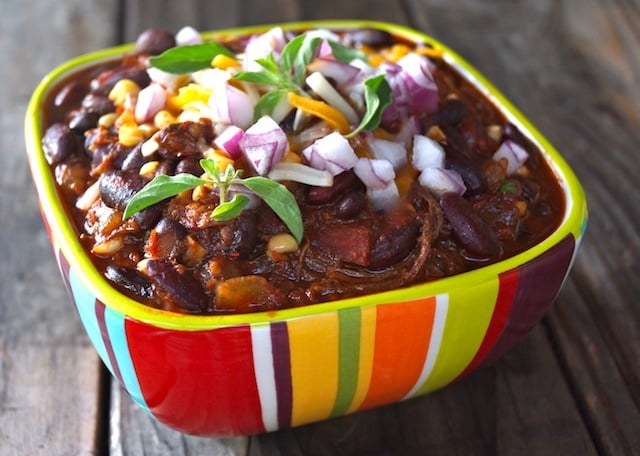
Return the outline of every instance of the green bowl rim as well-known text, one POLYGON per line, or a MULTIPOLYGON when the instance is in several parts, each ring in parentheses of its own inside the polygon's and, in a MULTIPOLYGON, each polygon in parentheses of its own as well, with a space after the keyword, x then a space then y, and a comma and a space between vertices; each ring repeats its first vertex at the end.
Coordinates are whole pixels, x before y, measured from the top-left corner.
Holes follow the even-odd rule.
POLYGON ((324 20, 281 23, 232 28, 202 33, 202 37, 239 36, 262 32, 277 26, 287 30, 303 30, 315 28, 344 29, 377 28, 416 42, 422 42, 442 51, 445 61, 460 71, 516 125, 542 152, 564 189, 567 207, 561 225, 541 243, 519 254, 496 263, 471 271, 409 287, 358 297, 274 311, 228 315, 189 315, 156 309, 123 295, 110 285, 97 270, 79 242, 76 230, 68 218, 58 195, 55 182, 41 147, 42 128, 40 106, 53 86, 65 76, 72 72, 101 61, 106 61, 132 51, 134 47, 133 43, 113 47, 85 54, 69 60, 48 73, 37 86, 30 100, 25 117, 25 136, 30 166, 40 200, 41 209, 49 222, 53 243, 58 245, 73 270, 83 272, 79 276, 81 283, 106 306, 130 318, 158 327, 177 330, 193 331, 248 324, 258 325, 321 314, 358 306, 363 307, 411 300, 437 295, 461 286, 468 287, 496 278, 500 273, 516 268, 542 254, 571 233, 578 243, 586 227, 587 211, 584 190, 568 163, 549 142, 505 96, 461 56, 439 41, 419 31, 400 25, 385 22, 361 20, 324 20))

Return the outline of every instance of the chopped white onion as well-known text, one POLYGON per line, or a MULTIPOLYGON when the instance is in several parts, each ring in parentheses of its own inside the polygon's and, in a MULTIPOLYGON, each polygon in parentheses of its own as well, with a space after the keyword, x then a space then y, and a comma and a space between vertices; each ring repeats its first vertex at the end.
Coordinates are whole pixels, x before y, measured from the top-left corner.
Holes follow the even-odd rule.
POLYGON ((359 120, 358 115, 348 102, 341 95, 327 80, 320 72, 313 72, 305 80, 308 86, 325 101, 342 113, 350 124, 357 124, 359 120))
POLYGON ((362 72, 357 67, 328 57, 323 57, 313 60, 307 67, 308 71, 312 72, 317 72, 321 74, 326 78, 333 80, 339 88, 340 87, 353 81, 362 72))
POLYGON ((235 160, 241 156, 242 152, 240 149, 239 143, 245 132, 240 128, 234 125, 230 125, 214 140, 214 144, 221 149, 231 158, 235 160))
POLYGON ((286 180, 298 182, 309 185, 316 186, 327 187, 333 185, 333 175, 329 172, 325 170, 321 170, 299 163, 281 161, 274 166, 267 176, 274 181, 284 181, 286 180))
POLYGON ((185 26, 178 31, 175 35, 176 46, 200 44, 203 40, 198 31, 194 28, 190 26, 185 26))
POLYGON ((151 84, 139 91, 134 112, 134 116, 137 123, 141 124, 146 122, 153 118, 158 112, 164 108, 167 100, 167 94, 164 88, 160 84, 152 83, 151 84))
POLYGON ((203 86, 207 88, 213 89, 227 82, 231 78, 231 74, 227 71, 216 68, 208 68, 193 73, 191 75, 194 82, 203 86))
POLYGON ((388 186, 395 179, 396 175, 393 165, 388 160, 378 159, 360 158, 354 167, 354 171, 356 175, 365 185, 369 189, 382 189, 388 186))
POLYGON ((317 169, 329 171, 334 176, 339 174, 344 171, 351 169, 357 164, 358 158, 348 141, 340 134, 336 131, 333 132, 317 140, 312 144, 303 150, 303 154, 311 166, 317 169))
POLYGON ((417 171, 422 171, 428 168, 444 168, 445 152, 439 143, 424 135, 415 135, 413 138, 413 144, 412 165, 417 171))
POLYGON ((242 91, 226 83, 224 84, 219 84, 215 87, 209 100, 209 104, 214 112, 213 120, 219 122, 235 125, 243 129, 247 128, 252 124, 254 107, 249 96, 242 91))
POLYGON ((378 138, 372 135, 368 135, 366 139, 370 149, 375 158, 385 160, 391 163, 395 170, 401 170, 407 163, 407 152, 403 144, 401 143, 378 138))
POLYGON ((422 171, 418 179, 420 184, 430 190, 435 194, 439 196, 445 193, 456 193, 461 195, 466 191, 466 187, 460 175, 455 171, 448 169, 428 167, 422 171))
POLYGON ((247 130, 239 142, 239 146, 247 160, 258 174, 263 176, 269 173, 273 166, 282 159, 288 147, 288 142, 286 134, 272 118, 264 116, 247 130))
POLYGON ((503 158, 507 160, 507 167, 506 171, 508 176, 514 173, 524 164, 524 162, 528 159, 529 155, 525 149, 515 142, 511 140, 505 140, 494 154, 493 159, 497 161, 503 158))
POLYGON ((400 199, 399 195, 399 191, 395 182, 396 181, 391 181, 387 186, 379 189, 375 188, 367 188, 367 195, 371 203, 374 210, 384 210, 392 207, 396 205, 400 199))
POLYGON ((147 73, 151 81, 152 81, 161 85, 171 92, 174 93, 188 77, 184 75, 169 73, 154 67, 147 68, 147 73))

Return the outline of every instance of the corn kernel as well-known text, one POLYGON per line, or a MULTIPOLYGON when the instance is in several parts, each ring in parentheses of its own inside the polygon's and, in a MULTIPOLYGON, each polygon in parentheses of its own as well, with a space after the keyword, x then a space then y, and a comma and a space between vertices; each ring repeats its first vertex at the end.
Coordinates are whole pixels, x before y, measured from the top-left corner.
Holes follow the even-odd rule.
POLYGON ((277 256, 288 253, 292 253, 298 250, 299 245, 295 238, 291 234, 287 233, 278 233, 270 238, 267 244, 267 252, 272 258, 277 259, 277 256))
POLYGON ((191 195, 191 199, 194 201, 200 201, 204 199, 209 196, 210 190, 207 186, 203 185, 201 185, 194 188, 191 195))
POLYGON ((98 120, 98 125, 105 128, 109 128, 113 126, 115 122, 118 117, 116 113, 112 112, 113 113, 108 113, 101 116, 98 120))
POLYGON ((159 161, 149 161, 151 162, 144 163, 140 168, 139 173, 141 176, 148 177, 153 177, 159 165, 159 161))
POLYGON ((487 134, 493 141, 498 142, 499 142, 502 136, 502 128, 501 126, 497 124, 492 124, 494 125, 489 125, 487 128, 487 134))
POLYGON ((167 102, 169 109, 177 112, 183 109, 184 105, 191 102, 198 101, 203 103, 207 103, 212 93, 212 89, 203 86, 199 84, 192 83, 178 89, 178 94, 174 96, 169 96, 167 102))
POLYGON ((122 79, 117 82, 109 93, 108 97, 114 104, 118 106, 122 106, 125 102, 128 96, 137 96, 140 90, 140 88, 137 83, 129 79, 122 79))
POLYGON ((302 162, 301 157, 297 154, 289 150, 285 153, 285 154, 282 160, 282 161, 292 163, 300 163, 302 162))
POLYGON ((222 54, 217 54, 213 59, 210 66, 224 70, 234 67, 236 67, 240 65, 238 61, 232 57, 222 54))
POLYGON ((518 213, 520 217, 524 217, 526 215, 527 207, 527 203, 523 201, 519 201, 515 203, 518 210, 518 213))
POLYGON ((145 136, 145 138, 148 138, 152 136, 158 129, 153 124, 149 123, 144 123, 137 126, 140 130, 145 136))
POLYGON ((446 142, 446 135, 441 128, 437 125, 432 125, 429 129, 426 134, 426 136, 435 141, 442 142, 446 142))
POLYGON ((210 149, 204 153, 205 157, 214 160, 218 168, 223 173, 229 165, 234 166, 234 160, 229 157, 221 150, 210 149))
POLYGON ((142 144, 141 149, 141 153, 143 157, 149 157, 153 155, 159 148, 159 144, 156 140, 155 138, 150 138, 142 144))
POLYGON ((442 49, 438 49, 426 46, 422 46, 424 47, 419 47, 415 49, 415 53, 428 57, 433 58, 440 58, 442 57, 444 53, 442 49))
POLYGON ((169 111, 165 110, 160 110, 154 117, 153 121, 156 128, 161 129, 166 127, 176 121, 175 117, 169 111))
POLYGON ((404 44, 396 44, 391 47, 386 56, 389 61, 394 62, 398 62, 401 58, 405 56, 410 52, 410 48, 404 44))
POLYGON ((116 118, 115 123, 116 127, 119 127, 126 124, 135 125, 137 124, 133 111, 129 110, 130 109, 126 109, 121 112, 121 114, 116 118))
POLYGON ((145 139, 144 133, 140 130, 136 124, 127 123, 120 126, 118 133, 118 139, 121 144, 128 147, 132 147, 136 145, 145 139))

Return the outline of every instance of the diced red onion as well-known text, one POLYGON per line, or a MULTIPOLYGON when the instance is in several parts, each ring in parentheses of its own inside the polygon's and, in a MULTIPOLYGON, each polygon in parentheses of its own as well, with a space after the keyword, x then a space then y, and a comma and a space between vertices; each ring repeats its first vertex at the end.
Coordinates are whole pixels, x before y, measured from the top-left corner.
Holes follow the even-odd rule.
POLYGON ((180 46, 185 45, 191 45, 204 43, 202 38, 196 29, 190 26, 185 26, 178 31, 175 36, 176 45, 180 46))
POLYGON ((235 160, 242 155, 239 144, 241 139, 244 135, 244 131, 240 128, 234 125, 230 125, 219 135, 218 135, 214 141, 215 145, 222 150, 231 158, 235 160))
POLYGON ((184 75, 175 74, 164 71, 154 67, 147 68, 147 73, 151 81, 157 83, 161 85, 171 92, 175 92, 185 77, 184 75))
POLYGON ((152 119, 158 112, 164 108, 167 100, 167 94, 164 88, 160 84, 152 83, 141 90, 138 94, 134 112, 134 116, 137 123, 144 123, 152 119))
POLYGON ((505 140, 494 154, 493 159, 497 161, 503 158, 507 160, 507 167, 506 171, 508 176, 514 173, 524 164, 524 162, 528 159, 529 155, 525 149, 515 142, 511 140, 505 140))
POLYGON ((268 174, 275 164, 281 160, 285 153, 288 147, 288 143, 286 134, 272 118, 265 115, 247 130, 239 142, 239 146, 247 160, 258 174, 263 176, 268 174))
POLYGON ((423 170, 419 176, 419 183, 430 190, 435 194, 439 196, 445 193, 456 193, 461 195, 466 191, 466 187, 460 175, 455 171, 448 169, 430 167, 423 170))
POLYGON ((401 143, 378 138, 372 135, 368 135, 366 140, 373 155, 377 159, 385 160, 391 163, 394 169, 397 170, 402 169, 407 163, 407 152, 403 144, 401 143))
POLYGON ((253 115, 254 107, 249 96, 242 91, 228 84, 219 84, 214 88, 208 103, 214 111, 214 121, 221 122, 239 127, 245 129, 250 126, 253 120, 253 115))
POLYGON ((420 133, 421 128, 420 121, 417 116, 412 116, 406 119, 403 119, 397 132, 393 136, 393 140, 403 144, 408 151, 414 142, 414 136, 420 133))
POLYGON ((277 57, 286 44, 286 38, 281 27, 275 27, 262 34, 251 37, 245 48, 243 64, 243 69, 247 71, 261 71, 265 69, 255 61, 258 59, 265 58, 272 53, 277 57))
POLYGON ((393 165, 388 160, 378 159, 360 158, 354 167, 354 171, 356 175, 365 185, 369 189, 383 189, 393 182, 396 176, 393 165))
POLYGON ((308 71, 313 72, 318 72, 327 78, 335 81, 336 85, 340 87, 353 81, 362 72, 357 67, 328 57, 321 57, 316 59, 307 66, 308 71))
POLYGON ((321 170, 299 163, 281 161, 274 166, 267 176, 274 181, 283 181, 288 180, 314 186, 327 187, 333 185, 333 175, 329 172, 325 170, 321 170))
POLYGON ((312 144, 303 150, 303 154, 311 166, 317 169, 329 171, 334 177, 344 171, 351 169, 357 164, 358 158, 347 139, 334 130, 333 132, 317 140, 312 144))
POLYGON ((367 188, 367 195, 371 203, 374 210, 385 210, 397 204, 400 198, 398 189, 395 181, 391 181, 387 186, 379 189, 375 188, 367 188))
POLYGON ((424 135, 415 135, 413 141, 412 165, 417 171, 422 171, 428 168, 443 168, 444 166, 445 152, 441 145, 436 141, 424 135))

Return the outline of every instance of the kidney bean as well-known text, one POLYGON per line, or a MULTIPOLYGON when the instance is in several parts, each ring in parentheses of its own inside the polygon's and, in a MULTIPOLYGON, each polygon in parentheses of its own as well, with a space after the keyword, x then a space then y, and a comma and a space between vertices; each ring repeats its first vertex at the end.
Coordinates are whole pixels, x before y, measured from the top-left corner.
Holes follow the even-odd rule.
POLYGON ((152 244, 150 241, 145 249, 153 258, 170 258, 174 256, 179 245, 179 241, 183 239, 187 235, 187 231, 180 223, 173 219, 166 217, 160 220, 156 225, 154 229, 156 236, 149 238, 154 240, 152 244))
POLYGON ((108 95, 115 84, 122 79, 129 79, 135 82, 141 88, 143 88, 150 84, 150 79, 145 67, 143 65, 135 64, 128 64, 117 68, 103 72, 91 81, 90 85, 92 93, 99 95, 108 95))
POLYGON ((379 270, 387 268, 406 258, 409 253, 416 247, 418 237, 420 233, 420 226, 416 218, 403 213, 402 216, 385 227, 385 231, 380 234, 371 251, 369 269, 375 270, 379 270))
POLYGON ((157 222, 162 218, 164 205, 163 203, 159 203, 148 207, 139 212, 135 213, 132 217, 136 222, 140 230, 148 230, 155 226, 157 222))
POLYGON ((350 192, 341 197, 336 204, 336 217, 341 220, 349 220, 354 218, 360 214, 365 209, 367 205, 365 194, 359 191, 350 192))
POLYGON ((191 174, 196 176, 200 176, 204 172, 202 168, 199 163, 198 159, 194 157, 188 157, 179 161, 175 169, 175 174, 179 174, 184 173, 191 174))
POLYGON ((201 152, 198 145, 197 136, 194 136, 186 125, 183 123, 181 124, 172 124, 162 129, 158 134, 157 140, 159 145, 158 153, 161 157, 166 159, 180 157, 186 157, 201 156, 201 152))
POLYGON ((48 162, 53 165, 61 162, 71 156, 82 151, 83 147, 81 139, 66 125, 62 123, 57 123, 50 126, 47 130, 42 140, 42 144, 45 156, 48 162))
POLYGON ((356 45, 365 45, 373 47, 377 47, 390 46, 393 42, 393 38, 391 34, 381 30, 370 28, 363 28, 355 31, 351 33, 351 38, 356 45))
POLYGON ((226 255, 235 256, 242 259, 246 258, 254 251, 257 240, 257 216, 255 212, 251 211, 244 211, 241 215, 237 217, 230 223, 224 224, 220 229, 220 248, 226 255))
POLYGON ((445 193, 441 198, 440 203, 444 211, 445 216, 449 223, 460 244, 472 254, 484 258, 492 258, 498 255, 501 249, 497 236, 492 227, 483 220, 473 209, 470 203, 465 200, 462 196, 452 193, 445 193))
POLYGON ((447 153, 445 160, 445 167, 456 171, 461 177, 467 189, 466 190, 465 195, 470 196, 476 195, 486 192, 488 185, 487 180, 482 171, 479 167, 475 166, 471 160, 464 156, 457 154, 447 153))
POLYGON ((200 282, 195 278, 191 272, 182 266, 165 259, 152 259, 147 261, 144 267, 144 272, 153 285, 157 296, 170 308, 177 307, 186 312, 197 313, 205 312, 208 308, 209 300, 200 282))
POLYGON ((104 204, 119 211, 123 211, 131 198, 147 183, 147 179, 132 171, 113 170, 102 175, 99 185, 100 194, 104 204))
POLYGON ((170 48, 175 47, 176 44, 174 36, 169 32, 165 30, 156 28, 151 28, 142 32, 138 37, 136 41, 136 51, 142 53, 153 55, 158 55, 170 48))
POLYGON ((127 153, 122 162, 121 167, 122 171, 138 171, 143 164, 147 162, 149 158, 143 156, 141 150, 143 142, 139 143, 127 153))
POLYGON ((320 187, 318 186, 310 187, 306 195, 307 202, 312 205, 322 205, 334 201, 348 189, 354 188, 363 188, 362 184, 353 171, 346 171, 334 177, 334 184, 330 187, 320 187))
POLYGON ((85 89, 81 83, 74 81, 65 85, 56 95, 54 101, 54 106, 67 109, 76 106, 81 102, 85 89))
POLYGON ((467 106, 461 101, 457 99, 447 99, 439 107, 437 112, 433 116, 434 123, 441 125, 457 126, 463 121, 467 113, 467 106))
POLYGON ((105 269, 105 277, 118 286, 132 293, 137 296, 145 298, 151 297, 152 293, 151 283, 144 277, 135 271, 131 269, 119 266, 109 265, 105 269))
POLYGON ((540 184, 535 181, 531 179, 526 178, 522 178, 520 181, 522 191, 522 195, 530 202, 536 202, 540 195, 540 184))
POLYGON ((88 111, 97 113, 100 116, 115 111, 115 106, 111 100, 107 96, 103 95, 91 94, 86 95, 82 101, 82 108, 88 111))
POLYGON ((162 174, 167 175, 169 176, 174 174, 176 165, 175 161, 171 160, 163 160, 159 165, 157 169, 156 170, 156 175, 162 174))
POLYGON ((70 119, 68 124, 71 129, 78 133, 84 133, 85 131, 96 127, 99 118, 99 114, 93 111, 79 110, 73 113, 70 119))

